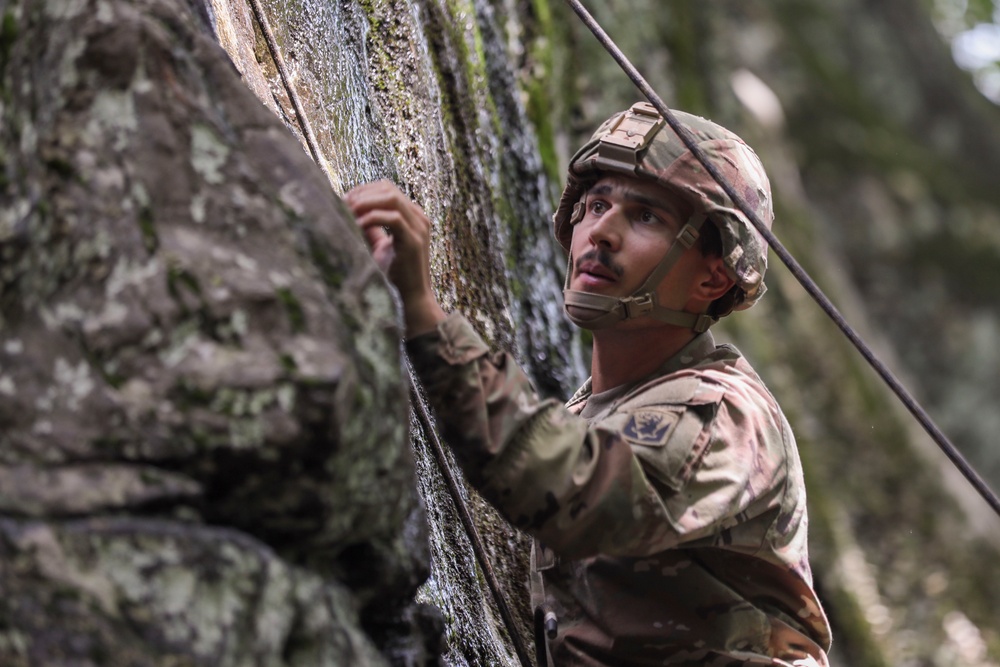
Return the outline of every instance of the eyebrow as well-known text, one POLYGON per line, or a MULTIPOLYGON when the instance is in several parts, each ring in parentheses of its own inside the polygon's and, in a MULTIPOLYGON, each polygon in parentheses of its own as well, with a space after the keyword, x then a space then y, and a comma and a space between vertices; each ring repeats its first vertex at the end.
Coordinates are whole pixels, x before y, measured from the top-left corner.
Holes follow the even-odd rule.
MULTIPOLYGON (((680 217, 680 211, 672 202, 654 199, 650 197, 631 191, 626 188, 622 188, 624 191, 624 198, 628 201, 640 204, 649 208, 657 208, 668 212, 676 217, 680 217)), ((589 190, 589 194, 593 194, 599 196, 608 195, 616 188, 613 185, 605 183, 595 186, 589 190)))

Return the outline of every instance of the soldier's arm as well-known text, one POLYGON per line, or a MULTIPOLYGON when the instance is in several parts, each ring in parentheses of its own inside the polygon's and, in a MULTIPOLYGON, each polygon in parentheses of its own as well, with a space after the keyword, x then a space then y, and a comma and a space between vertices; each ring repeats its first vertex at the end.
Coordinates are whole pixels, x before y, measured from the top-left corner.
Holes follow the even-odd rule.
POLYGON ((451 446, 471 483, 517 527, 534 535, 563 557, 576 558, 598 553, 641 556, 713 534, 754 501, 745 484, 753 463, 713 451, 721 445, 711 438, 710 410, 701 415, 680 405, 677 409, 687 415, 685 423, 675 422, 675 440, 664 438, 659 446, 637 446, 627 440, 625 417, 592 426, 553 400, 539 400, 524 373, 508 354, 492 354, 463 317, 452 315, 431 332, 406 342, 410 357, 432 403, 443 438, 451 446), (704 478, 693 475, 702 460, 714 466, 704 478))

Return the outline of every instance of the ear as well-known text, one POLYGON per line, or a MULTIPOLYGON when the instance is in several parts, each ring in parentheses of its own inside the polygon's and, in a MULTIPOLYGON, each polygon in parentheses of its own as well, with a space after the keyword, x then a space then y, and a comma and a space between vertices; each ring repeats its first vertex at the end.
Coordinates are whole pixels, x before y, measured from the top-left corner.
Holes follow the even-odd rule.
POLYGON ((726 294, 736 282, 728 273, 721 257, 705 257, 705 264, 701 280, 696 287, 697 298, 711 302, 726 294))

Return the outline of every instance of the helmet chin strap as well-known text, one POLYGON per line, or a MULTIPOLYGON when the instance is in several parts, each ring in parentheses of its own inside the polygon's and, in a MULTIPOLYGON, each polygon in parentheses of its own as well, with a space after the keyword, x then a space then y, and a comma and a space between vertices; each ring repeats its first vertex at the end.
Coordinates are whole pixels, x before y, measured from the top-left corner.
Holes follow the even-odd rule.
POLYGON ((589 330, 604 329, 624 320, 648 317, 674 325, 691 329, 698 333, 704 332, 718 320, 710 316, 669 309, 659 305, 655 291, 663 279, 681 257, 697 240, 706 218, 702 213, 692 216, 680 231, 670 248, 643 284, 629 297, 615 297, 568 289, 573 269, 573 258, 570 254, 564 289, 564 309, 567 315, 576 325, 589 330), (571 310, 570 305, 575 309, 595 313, 590 317, 582 317, 571 310))

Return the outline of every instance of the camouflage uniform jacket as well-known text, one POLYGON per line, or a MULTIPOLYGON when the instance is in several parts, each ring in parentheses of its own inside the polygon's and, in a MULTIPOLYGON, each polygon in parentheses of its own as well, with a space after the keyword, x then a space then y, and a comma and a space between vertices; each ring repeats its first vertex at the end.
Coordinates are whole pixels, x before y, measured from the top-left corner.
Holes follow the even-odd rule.
POLYGON ((566 406, 536 397, 528 379, 507 354, 493 354, 462 316, 452 315, 434 331, 407 341, 410 358, 425 387, 443 434, 471 483, 516 526, 535 536, 532 590, 533 603, 556 614, 559 628, 548 649, 556 666, 639 665, 781 665, 810 656, 824 666, 830 638, 828 623, 813 590, 807 555, 805 495, 801 469, 792 433, 778 406, 747 362, 730 346, 716 346, 710 333, 702 333, 648 380, 591 396, 588 382, 566 406))

